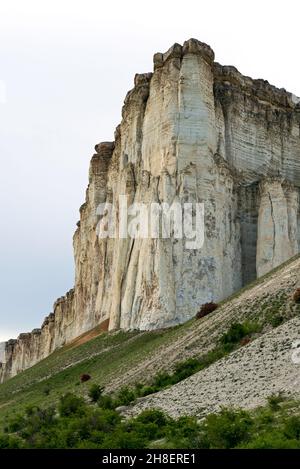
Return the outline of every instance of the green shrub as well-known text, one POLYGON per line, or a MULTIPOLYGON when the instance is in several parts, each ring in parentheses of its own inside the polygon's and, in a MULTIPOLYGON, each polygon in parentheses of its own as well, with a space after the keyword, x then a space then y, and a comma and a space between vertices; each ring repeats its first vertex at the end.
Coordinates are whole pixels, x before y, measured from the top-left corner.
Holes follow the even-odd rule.
POLYGON ((21 440, 17 437, 9 435, 0 435, 0 449, 17 449, 22 448, 22 444, 21 440))
POLYGON ((136 396, 134 391, 131 389, 125 386, 121 388, 117 395, 116 401, 118 406, 126 406, 130 404, 130 403, 134 401, 136 396))
POLYGON ((276 411, 280 409, 280 403, 284 401, 286 399, 281 391, 279 394, 273 394, 267 398, 268 403, 269 407, 272 411, 276 411))
POLYGON ((196 372, 200 369, 200 363, 198 359, 192 358, 190 358, 182 362, 177 363, 175 367, 175 371, 174 375, 177 377, 176 382, 178 382, 190 376, 196 372))
POLYGON ((284 433, 287 438, 292 439, 300 440, 300 417, 298 416, 293 416, 289 418, 288 418, 285 424, 284 429, 284 433))
POLYGON ((168 418, 167 417, 162 411, 155 409, 149 409, 151 410, 146 410, 139 414, 139 415, 136 419, 137 422, 140 422, 144 424, 153 423, 161 427, 165 426, 168 422, 168 418))
POLYGON ((144 384, 140 382, 136 382, 134 386, 136 395, 140 395, 140 393, 142 389, 144 386, 144 384))
POLYGON ((21 415, 22 414, 17 414, 17 415, 11 418, 8 422, 7 428, 9 432, 13 433, 17 432, 22 429, 25 425, 26 424, 26 420, 25 416, 21 415))
POLYGON ((67 394, 61 397, 58 408, 59 413, 61 416, 82 415, 84 412, 84 400, 81 398, 71 393, 67 393, 67 394))
POLYGON ((98 401, 102 394, 104 390, 104 388, 99 386, 100 385, 94 384, 90 387, 88 394, 91 400, 96 403, 98 401))
POLYGON ((25 414, 28 418, 29 417, 35 414, 39 409, 39 407, 32 405, 28 405, 25 409, 25 414))
POLYGON ((171 384, 172 379, 170 374, 166 372, 161 372, 154 376, 153 383, 154 387, 158 387, 160 389, 167 386, 171 384))
MULTIPOLYGON (((280 414, 276 414, 268 407, 251 413, 241 410, 222 409, 220 413, 208 415, 204 420, 199 423, 196 417, 181 417, 175 420, 156 409, 146 410, 137 417, 124 420, 115 410, 87 405, 81 398, 68 393, 61 398, 59 405, 60 411, 59 415, 52 407, 41 409, 36 407, 26 411, 26 414, 16 416, 7 423, 7 430, 15 434, 0 433, 0 449, 13 448, 116 448, 125 449, 148 448, 225 448, 300 448, 300 417, 280 414)), ((98 401, 98 406, 105 397, 109 398, 114 402, 111 396, 101 395, 98 401)), ((272 396, 271 402, 282 400, 283 396, 272 396)), ((127 395, 130 389, 123 387, 123 396, 127 395)))
POLYGON ((269 322, 272 326, 273 327, 275 328, 279 326, 283 323, 284 319, 281 315, 275 315, 270 318, 269 322))
POLYGON ((185 416, 179 418, 176 422, 172 421, 167 428, 166 434, 167 436, 167 440, 165 448, 184 448, 188 449, 195 448, 199 447, 200 426, 197 421, 195 417, 185 416))
POLYGON ((158 391, 159 389, 158 387, 154 386, 147 385, 149 386, 144 386, 140 391, 139 396, 142 397, 152 394, 158 391))
POLYGON ((128 433, 120 428, 112 434, 107 435, 102 444, 102 448, 119 449, 130 449, 145 448, 148 440, 135 432, 128 433))
POLYGON ((230 327, 228 331, 221 337, 220 341, 222 345, 230 351, 231 351, 234 346, 238 343, 245 337, 254 333, 260 331, 261 327, 259 324, 246 321, 243 323, 233 323, 230 327))
POLYGON ((210 351, 206 354, 199 358, 200 368, 201 369, 203 369, 220 359, 224 356, 225 352, 223 347, 216 347, 216 348, 210 351))
POLYGON ((299 442, 296 440, 290 440, 286 438, 280 430, 271 429, 267 432, 265 432, 261 435, 255 435, 252 440, 245 444, 240 447, 250 449, 295 449, 299 448, 299 442))
POLYGON ((219 448, 227 449, 236 447, 242 442, 247 441, 250 437, 251 428, 253 423, 249 413, 241 410, 236 410, 224 409, 218 414, 212 414, 207 416, 204 426, 200 441, 200 445, 204 448, 219 448))
POLYGON ((113 398, 109 395, 101 395, 98 400, 97 402, 99 407, 103 408, 104 409, 113 409, 116 407, 116 403, 113 398))

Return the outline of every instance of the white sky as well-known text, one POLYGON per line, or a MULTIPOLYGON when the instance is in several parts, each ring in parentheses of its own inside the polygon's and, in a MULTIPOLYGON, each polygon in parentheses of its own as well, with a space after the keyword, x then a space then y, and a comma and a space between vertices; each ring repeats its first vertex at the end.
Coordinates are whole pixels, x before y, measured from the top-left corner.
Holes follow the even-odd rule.
POLYGON ((132 86, 134 73, 152 71, 152 55, 158 51, 164 51, 175 42, 181 43, 192 36, 211 45, 220 63, 234 65, 243 73, 256 78, 263 78, 300 96, 299 63, 299 1, 251 1, 151 0, 96 1, 38 0, 0 0, 0 157, 1 161, 0 182, 1 193, 0 204, 1 215, 0 246, 0 341, 39 326, 44 316, 51 311, 54 300, 73 286, 72 236, 78 216, 79 206, 83 203, 89 162, 95 143, 113 138, 114 129, 119 122, 122 104, 126 93, 132 86))

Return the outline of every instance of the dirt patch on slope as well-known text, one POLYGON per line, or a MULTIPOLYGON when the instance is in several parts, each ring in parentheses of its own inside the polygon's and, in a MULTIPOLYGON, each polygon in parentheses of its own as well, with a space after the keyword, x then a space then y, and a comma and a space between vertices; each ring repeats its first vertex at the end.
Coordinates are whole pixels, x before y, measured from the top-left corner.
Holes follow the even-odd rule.
POLYGON ((89 331, 86 332, 69 342, 65 347, 67 348, 71 348, 79 346, 98 336, 102 333, 107 331, 108 329, 109 323, 109 319, 107 319, 94 328, 89 331))

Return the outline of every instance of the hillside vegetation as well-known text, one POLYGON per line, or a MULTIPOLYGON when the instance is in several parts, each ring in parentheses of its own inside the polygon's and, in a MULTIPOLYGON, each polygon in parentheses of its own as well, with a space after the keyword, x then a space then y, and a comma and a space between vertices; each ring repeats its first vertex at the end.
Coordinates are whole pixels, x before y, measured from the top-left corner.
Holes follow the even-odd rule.
MULTIPOLYGON (((90 388, 93 384, 105 388, 104 393, 115 397, 122 391, 128 397, 118 404, 128 406, 127 415, 135 415, 160 401, 160 393, 176 392, 178 388, 203 373, 208 373, 221 363, 225 374, 228 360, 236 360, 236 354, 242 354, 247 358, 248 350, 265 337, 272 337, 289 324, 294 325, 294 337, 300 332, 300 326, 297 322, 300 310, 300 305, 291 298, 298 284, 298 273, 300 269, 300 259, 297 257, 246 288, 223 303, 212 313, 200 319, 193 319, 182 325, 170 329, 148 332, 100 332, 98 336, 86 342, 81 340, 68 345, 58 350, 38 364, 0 385, 0 427, 4 428, 8 420, 18 415, 25 415, 29 408, 45 409, 53 406, 57 409, 64 395, 71 393, 87 402, 90 388), (84 373, 91 375, 91 380, 85 383, 80 383, 80 376, 84 373), (144 397, 151 393, 156 393, 148 397, 144 397), (139 398, 136 406, 135 399, 139 398)), ((215 402, 216 408, 226 404, 220 395, 219 401, 215 402)), ((173 417, 181 416, 184 410, 180 410, 173 417)), ((201 407, 201 395, 196 396, 201 407)), ((173 405, 176 410, 176 405, 173 399, 173 405)), ((253 399, 259 405, 263 404, 253 399)), ((168 411, 168 405, 163 409, 168 411)), ((206 413, 213 410, 208 408, 206 413)))
POLYGON ((183 416, 177 419, 173 419, 159 410, 145 410, 138 417, 124 420, 114 408, 107 405, 108 401, 98 400, 98 405, 87 404, 83 399, 68 393, 60 398, 58 405, 44 408, 27 407, 26 412, 9 418, 0 436, 0 449, 11 448, 101 448, 119 448, 123 449, 134 448, 198 448, 202 449, 219 448, 225 449, 234 448, 300 448, 300 428, 299 401, 285 401, 284 396, 269 396, 268 405, 251 413, 241 409, 223 409, 217 414, 210 414, 200 422, 194 417, 183 416))

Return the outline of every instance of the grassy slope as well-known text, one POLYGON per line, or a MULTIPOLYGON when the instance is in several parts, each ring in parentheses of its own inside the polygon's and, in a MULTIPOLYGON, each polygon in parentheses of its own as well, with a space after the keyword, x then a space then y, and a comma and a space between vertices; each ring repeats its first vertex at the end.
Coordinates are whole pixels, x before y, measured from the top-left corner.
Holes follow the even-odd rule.
POLYGON ((28 405, 56 402, 60 395, 68 391, 84 394, 93 381, 105 385, 114 375, 124 373, 138 362, 143 361, 155 349, 162 344, 175 340, 180 327, 168 330, 151 332, 130 332, 102 333, 97 337, 77 347, 65 347, 55 352, 31 368, 0 385, 0 424, 4 421, 7 415, 16 410, 21 411, 28 405), (79 378, 82 373, 89 373, 92 377, 92 381, 79 386, 79 378))
MULTIPOLYGON (((47 405, 58 400, 59 396, 67 391, 71 391, 84 395, 91 382, 107 385, 113 380, 126 374, 136 367, 144 367, 143 379, 147 379, 148 370, 146 365, 157 352, 182 341, 187 340, 182 346, 183 351, 189 348, 189 338, 202 323, 205 325, 206 318, 200 321, 191 320, 184 324, 170 329, 151 332, 132 332, 102 333, 97 337, 80 345, 72 344, 58 350, 38 364, 16 376, 0 386, 0 425, 4 422, 8 414, 18 411, 22 412, 25 407, 31 404, 47 405), (92 381, 80 386, 79 379, 81 373, 89 373, 92 377, 92 381)), ((211 315, 221 318, 231 310, 231 302, 246 292, 267 281, 272 275, 278 277, 286 266, 295 262, 295 257, 280 268, 250 285, 239 293, 222 303, 222 307, 211 315)), ((172 366, 166 357, 166 369, 172 366)), ((189 353, 193 354, 193 350, 189 353)))

